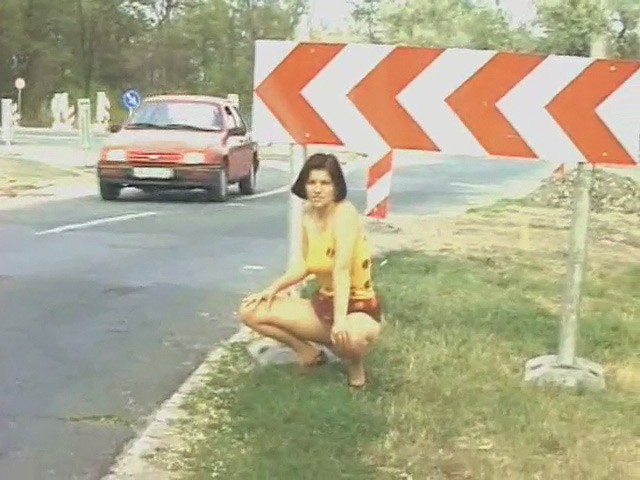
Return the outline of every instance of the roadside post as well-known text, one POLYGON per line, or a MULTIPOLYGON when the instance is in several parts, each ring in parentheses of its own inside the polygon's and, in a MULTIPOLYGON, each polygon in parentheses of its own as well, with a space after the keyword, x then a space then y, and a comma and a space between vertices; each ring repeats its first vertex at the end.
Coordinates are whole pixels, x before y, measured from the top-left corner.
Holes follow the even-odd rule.
POLYGON ((91 131, 90 124, 91 120, 90 99, 86 98, 82 98, 77 100, 78 108, 78 129, 80 141, 82 148, 86 149, 90 148, 91 142, 91 131))
POLYGON ((20 77, 17 77, 14 83, 15 88, 18 90, 17 113, 18 122, 14 122, 16 127, 19 123, 21 118, 22 104, 22 92, 26 85, 26 83, 24 79, 20 77))
POLYGON ((1 116, 2 138, 6 145, 8 146, 11 144, 12 136, 12 121, 13 123, 12 114, 12 100, 9 98, 2 98, 1 105, 1 116))
MULTIPOLYGON (((550 383, 570 387, 579 387, 591 390, 602 390, 606 388, 603 367, 595 362, 576 356, 576 347, 578 336, 582 290, 587 264, 587 256, 591 203, 591 189, 595 167, 584 162, 578 162, 574 184, 574 203, 568 245, 568 258, 557 355, 544 355, 528 360, 525 365, 525 381, 541 384, 550 383)), ((592 40, 590 56, 594 58, 607 58, 607 37, 600 36, 592 40)), ((606 8, 605 0, 601 0, 601 6, 606 8)))
MULTIPOLYGON (((303 201, 292 193, 290 191, 289 198, 289 266, 293 265, 303 254, 301 247, 302 237, 302 211, 303 201)), ((307 148, 306 144, 292 143, 289 149, 289 161, 290 185, 292 186, 298 176, 307 156, 307 148)), ((308 17, 302 16, 296 29, 295 36, 295 41, 309 41, 310 37, 311 21, 311 13, 308 17)), ((291 293, 296 296, 300 296, 302 290, 300 286, 296 286, 291 293)))
MULTIPOLYGON (((302 236, 302 225, 301 221, 302 209, 302 200, 290 192, 289 211, 289 265, 292 265, 302 254, 301 246, 302 236)), ((294 144, 290 146, 289 160, 290 185, 293 185, 305 161, 307 151, 306 146, 294 144)))

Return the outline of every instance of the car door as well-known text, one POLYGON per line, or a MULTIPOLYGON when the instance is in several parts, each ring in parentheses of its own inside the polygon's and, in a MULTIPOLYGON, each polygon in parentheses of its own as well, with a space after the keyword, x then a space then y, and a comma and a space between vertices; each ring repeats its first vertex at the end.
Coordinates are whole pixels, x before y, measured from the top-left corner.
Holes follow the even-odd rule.
POLYGON ((239 168, 241 177, 246 177, 250 172, 250 168, 253 161, 253 149, 248 137, 247 126, 236 107, 230 107, 231 112, 242 133, 242 139, 240 151, 241 151, 240 158, 240 162, 241 166, 239 168))
POLYGON ((228 180, 233 182, 243 177, 243 153, 244 135, 240 135, 239 127, 230 107, 225 105, 223 109, 225 120, 225 125, 229 132, 227 140, 228 156, 228 180))

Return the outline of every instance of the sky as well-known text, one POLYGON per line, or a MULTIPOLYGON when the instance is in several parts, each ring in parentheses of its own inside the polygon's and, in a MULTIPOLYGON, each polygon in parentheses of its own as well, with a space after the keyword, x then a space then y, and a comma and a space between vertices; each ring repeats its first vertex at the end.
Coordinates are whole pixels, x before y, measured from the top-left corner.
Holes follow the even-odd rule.
MULTIPOLYGON (((350 14, 351 8, 348 0, 310 0, 312 11, 312 17, 314 25, 326 24, 330 29, 338 29, 347 25, 350 19, 350 14)), ((501 0, 501 6, 516 25, 517 23, 530 21, 533 17, 535 12, 533 5, 533 0, 501 0)), ((480 3, 495 4, 495 0, 476 0, 480 3)))

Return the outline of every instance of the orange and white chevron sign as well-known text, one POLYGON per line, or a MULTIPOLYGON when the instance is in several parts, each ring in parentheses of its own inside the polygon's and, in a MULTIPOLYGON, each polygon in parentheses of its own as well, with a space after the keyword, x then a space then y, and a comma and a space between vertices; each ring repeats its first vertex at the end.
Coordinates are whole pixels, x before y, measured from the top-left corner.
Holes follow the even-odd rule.
POLYGON ((393 151, 412 150, 459 155, 540 159, 569 164, 580 162, 613 165, 637 165, 640 142, 640 62, 579 57, 528 54, 454 48, 444 49, 386 45, 300 42, 261 40, 256 42, 253 109, 253 135, 259 143, 294 143, 306 145, 335 145, 366 154, 373 160, 369 168, 367 187, 367 216, 385 217, 389 203, 393 151))

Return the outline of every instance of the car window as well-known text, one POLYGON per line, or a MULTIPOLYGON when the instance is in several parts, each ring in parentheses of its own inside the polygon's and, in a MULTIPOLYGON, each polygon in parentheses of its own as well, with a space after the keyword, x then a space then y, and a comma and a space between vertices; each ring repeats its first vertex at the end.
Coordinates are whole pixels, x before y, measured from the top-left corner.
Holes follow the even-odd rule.
POLYGON ((166 102, 150 102, 142 104, 134 113, 130 123, 145 123, 157 125, 183 125, 206 129, 219 130, 223 128, 221 115, 219 106, 215 104, 202 102, 168 101, 166 102))

